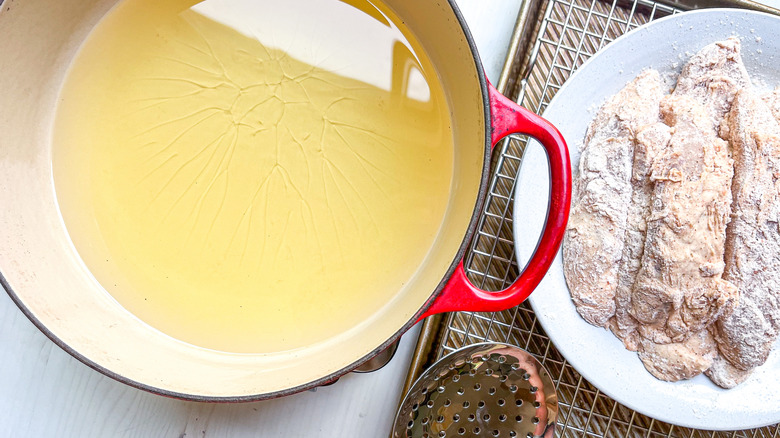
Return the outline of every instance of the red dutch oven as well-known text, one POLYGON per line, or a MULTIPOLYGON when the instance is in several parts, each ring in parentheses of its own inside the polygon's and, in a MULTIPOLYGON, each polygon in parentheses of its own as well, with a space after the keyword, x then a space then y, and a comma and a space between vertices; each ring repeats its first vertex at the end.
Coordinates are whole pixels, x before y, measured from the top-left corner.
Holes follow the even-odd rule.
POLYGON ((568 151, 563 138, 553 125, 502 96, 487 82, 474 42, 453 0, 385 0, 414 33, 436 67, 450 106, 454 140, 454 180, 449 207, 438 237, 420 269, 399 294, 357 326, 332 339, 296 350, 259 354, 234 354, 200 348, 170 338, 138 320, 107 295, 86 272, 70 241, 57 206, 51 172, 51 128, 59 85, 75 52, 92 27, 117 0, 21 0, 6 2, 0 15, 0 58, 3 62, 0 77, 0 154, 2 161, 0 183, 0 265, 2 285, 27 317, 59 346, 90 367, 127 384, 162 395, 201 401, 248 401, 283 396, 325 384, 354 369, 391 345, 409 328, 427 315, 452 311, 500 311, 520 304, 543 278, 559 248, 569 212, 571 192, 571 172, 568 151), (477 226, 488 188, 491 149, 500 139, 515 132, 537 138, 548 154, 552 190, 545 224, 537 249, 520 276, 508 289, 498 292, 484 292, 467 281, 462 261, 477 226))

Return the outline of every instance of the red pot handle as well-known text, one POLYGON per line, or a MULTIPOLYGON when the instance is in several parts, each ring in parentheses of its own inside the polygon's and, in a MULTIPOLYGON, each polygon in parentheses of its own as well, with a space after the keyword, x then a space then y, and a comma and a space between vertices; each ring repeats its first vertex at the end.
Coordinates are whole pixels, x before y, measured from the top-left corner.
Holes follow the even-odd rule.
POLYGON ((571 197, 571 165, 567 146, 563 137, 551 123, 508 99, 496 90, 492 85, 488 84, 491 114, 492 142, 493 147, 505 136, 516 133, 528 135, 540 142, 546 151, 550 168, 551 190, 546 222, 536 249, 525 269, 512 285, 503 291, 495 292, 484 291, 473 285, 466 277, 462 260, 433 304, 419 319, 438 313, 455 311, 490 312, 505 310, 518 305, 526 299, 543 278, 556 255, 562 241, 569 213, 571 197))

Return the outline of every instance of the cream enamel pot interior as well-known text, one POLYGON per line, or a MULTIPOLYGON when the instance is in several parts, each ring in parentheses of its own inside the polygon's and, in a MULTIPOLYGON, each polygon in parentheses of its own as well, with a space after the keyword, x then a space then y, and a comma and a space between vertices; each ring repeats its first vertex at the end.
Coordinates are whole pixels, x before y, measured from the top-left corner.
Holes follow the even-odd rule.
POLYGON ((329 382, 360 365, 399 338, 403 332, 428 314, 454 310, 493 311, 509 308, 522 302, 540 281, 558 250, 568 215, 571 186, 569 158, 564 140, 552 125, 505 99, 487 83, 475 46, 454 3, 442 1, 399 0, 385 1, 417 36, 436 67, 447 95, 453 124, 454 146, 454 173, 447 213, 437 238, 422 266, 403 288, 377 312, 365 316, 361 323, 333 338, 298 350, 261 354, 233 354, 204 349, 180 342, 155 330, 126 311, 101 288, 83 264, 70 241, 57 206, 52 178, 50 137, 56 102, 65 73, 79 46, 96 23, 117 1, 113 0, 5 0, 0 15, 0 57, 3 61, 0 77, 0 153, 2 169, 0 181, 0 269, 3 287, 31 321, 58 345, 89 366, 120 381, 148 391, 179 398, 208 401, 241 401, 283 396, 329 382), (468 283, 461 262, 475 229, 487 189, 491 146, 509 133, 525 133, 538 139, 547 149, 552 186, 546 225, 536 251, 522 275, 509 289, 495 293, 483 292, 468 283))

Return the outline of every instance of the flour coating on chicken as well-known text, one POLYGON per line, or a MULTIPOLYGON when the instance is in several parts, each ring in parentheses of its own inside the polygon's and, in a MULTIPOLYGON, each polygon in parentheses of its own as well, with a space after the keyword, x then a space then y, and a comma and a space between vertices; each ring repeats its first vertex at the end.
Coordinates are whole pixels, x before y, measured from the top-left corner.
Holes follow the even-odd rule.
POLYGON ((575 185, 572 214, 564 243, 564 270, 573 301, 581 315, 592 324, 609 328, 630 349, 636 351, 647 370, 659 379, 673 381, 691 378, 703 372, 721 387, 733 387, 749 377, 753 368, 764 362, 780 333, 780 123, 780 88, 762 95, 754 91, 741 57, 740 39, 733 37, 707 45, 685 63, 672 93, 665 97, 656 71, 645 71, 606 102, 589 127, 575 185), (644 117, 637 112, 647 107, 644 117))
POLYGON ((733 313, 718 320, 713 330, 721 353, 735 368, 747 371, 765 362, 780 333, 780 126, 773 116, 769 107, 752 90, 746 89, 737 94, 732 108, 722 126, 722 134, 730 140, 735 162, 735 173, 732 187, 734 195, 733 220, 729 226, 726 247, 724 276, 740 288, 740 302, 733 313))
POLYGON ((568 224, 563 247, 563 255, 566 260, 565 271, 572 297, 581 315, 592 324, 604 327, 615 312, 615 295, 618 284, 619 267, 623 254, 628 212, 632 193, 631 177, 637 131, 644 126, 658 121, 658 105, 663 94, 659 74, 655 71, 645 71, 629 84, 602 107, 589 127, 579 164, 579 173, 575 182, 572 211, 568 224))
POLYGON ((640 322, 638 329, 642 336, 657 343, 683 342, 691 335, 706 328, 725 312, 731 312, 736 302, 737 288, 722 278, 725 230, 730 217, 732 165, 726 142, 717 137, 711 126, 705 107, 690 97, 672 95, 663 100, 661 107, 665 123, 671 127, 672 135, 665 148, 654 159, 651 168, 650 179, 654 184, 641 267, 632 290, 630 314, 640 322))

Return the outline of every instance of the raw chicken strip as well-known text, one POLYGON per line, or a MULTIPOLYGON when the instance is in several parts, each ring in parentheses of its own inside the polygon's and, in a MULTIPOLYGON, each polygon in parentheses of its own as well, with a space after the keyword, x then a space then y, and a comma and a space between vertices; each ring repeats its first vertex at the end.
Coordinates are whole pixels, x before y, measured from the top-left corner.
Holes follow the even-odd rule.
POLYGON ((634 351, 638 349, 638 341, 635 330, 638 322, 629 314, 631 292, 636 276, 641 266, 641 259, 644 249, 644 244, 647 227, 647 218, 650 213, 650 202, 653 191, 653 184, 649 178, 653 159, 665 148, 671 137, 670 128, 664 124, 659 122, 640 129, 636 137, 636 141, 631 182, 632 186, 632 192, 631 201, 628 207, 627 223, 624 243, 623 256, 620 262, 618 282, 615 298, 616 306, 614 319, 610 320, 610 328, 616 336, 622 340, 627 349, 634 351))
POLYGON ((645 71, 604 104, 588 129, 579 165, 579 176, 575 182, 573 203, 563 248, 564 270, 574 303, 585 320, 597 326, 605 326, 615 312, 615 293, 618 283, 618 271, 623 254, 627 215, 632 193, 631 179, 634 151, 635 135, 639 128, 657 121, 659 102, 663 94, 659 74, 655 71, 645 71))
POLYGON ((706 46, 693 56, 683 68, 676 85, 673 95, 677 96, 686 95, 700 102, 707 110, 711 118, 713 129, 717 131, 721 121, 730 108, 734 97, 737 91, 750 86, 750 79, 741 58, 741 45, 739 39, 735 37, 731 37, 725 40, 713 43, 706 46))
MULTIPOLYGON (((683 68, 673 94, 674 98, 667 98, 668 102, 685 97, 690 99, 684 101, 692 104, 709 116, 709 129, 704 121, 705 116, 700 113, 694 117, 692 112, 689 118, 697 118, 700 133, 690 132, 691 139, 701 134, 716 146, 713 150, 721 152, 717 156, 723 158, 728 155, 725 146, 716 142, 714 138, 718 125, 729 108, 737 91, 749 85, 750 81, 741 59, 739 40, 734 37, 706 46, 689 60, 683 68)), ((639 329, 642 335, 658 343, 679 342, 692 333, 700 331, 720 315, 720 307, 732 301, 736 293, 730 285, 725 285, 715 281, 714 288, 705 293, 701 291, 688 295, 688 299, 698 296, 713 301, 712 305, 694 302, 686 303, 684 291, 665 289, 663 282, 675 283, 675 278, 661 279, 659 296, 653 299, 652 283, 646 283, 637 290, 639 299, 636 303, 630 303, 630 312, 639 317, 644 326, 639 329), (720 300, 715 296, 719 290, 724 290, 727 295, 720 300), (697 313, 693 320, 685 320, 697 313), (659 309, 653 309, 655 305, 663 306, 659 309)), ((716 254, 711 254, 709 260, 716 265, 714 274, 719 281, 722 263, 718 263, 716 254)), ((667 104, 667 124, 674 125, 675 113, 672 104, 667 104)), ((684 131, 675 125, 674 134, 677 142, 685 144, 684 131)), ((683 181, 667 181, 658 184, 662 191, 665 186, 674 187, 683 181)), ((715 216, 727 214, 729 207, 717 203, 721 208, 715 216)), ((719 183, 726 186, 729 175, 720 175, 719 183)), ((703 148, 689 160, 705 157, 703 148)), ((713 160, 718 163, 717 169, 722 170, 724 166, 723 160, 713 160)), ((648 265, 647 272, 653 272, 653 267, 648 265)), ((703 269, 708 273, 714 269, 710 267, 703 269)), ((674 196, 673 188, 666 194, 674 196)), ((664 205, 656 206, 663 211, 664 205)), ((689 122, 688 127, 697 126, 689 122)), ((654 254, 651 259, 662 254, 654 254)), ((664 170, 672 171, 673 167, 664 170)), ((654 239, 660 236, 649 236, 654 239)), ((624 337, 624 343, 629 344, 624 337)), ((722 309, 728 311, 730 307, 722 309)), ((724 224, 728 221, 727 215, 724 224)))
POLYGON ((715 334, 721 354, 734 366, 745 371, 764 363, 780 332, 780 127, 763 101, 750 91, 746 90, 737 94, 733 107, 723 124, 722 135, 730 139, 735 163, 734 177, 732 185, 733 199, 733 218, 727 229, 724 278, 740 287, 739 304, 731 315, 721 318, 715 325, 715 334))
POLYGON ((726 142, 718 138, 711 128, 711 120, 704 107, 689 97, 672 95, 661 101, 661 112, 666 123, 672 127, 672 137, 666 147, 652 162, 650 179, 655 182, 641 268, 632 291, 630 314, 640 322, 637 330, 645 338, 659 344, 685 341, 691 335, 700 332, 722 315, 730 312, 736 304, 737 287, 722 279, 725 230, 730 215, 732 166, 726 142))
POLYGON ((656 378, 667 381, 677 381, 694 377, 711 368, 713 361, 717 355, 716 343, 707 329, 698 332, 691 336, 683 342, 663 344, 655 343, 642 337, 638 354, 646 369, 656 378))
MULTIPOLYGON (((717 130, 726 114, 730 109, 735 96, 740 89, 750 88, 750 80, 741 58, 741 45, 737 38, 733 37, 726 40, 708 45, 691 58, 683 69, 674 91, 674 95, 687 95, 702 103, 705 107, 711 118, 713 129, 717 130)), ((731 366, 718 355, 713 361, 713 367, 706 373, 717 384, 724 387, 740 382, 747 377, 747 373, 739 372, 731 366)))

